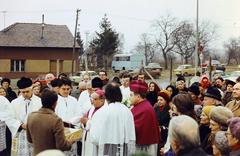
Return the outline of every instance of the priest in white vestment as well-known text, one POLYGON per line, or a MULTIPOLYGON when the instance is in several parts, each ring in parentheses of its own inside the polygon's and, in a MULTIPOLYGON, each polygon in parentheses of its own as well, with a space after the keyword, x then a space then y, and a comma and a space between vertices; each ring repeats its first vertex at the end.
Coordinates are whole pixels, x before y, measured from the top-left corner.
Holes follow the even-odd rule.
POLYGON ((96 91, 91 94, 91 100, 93 104, 92 108, 87 112, 86 116, 85 116, 81 118, 81 122, 83 126, 82 126, 84 129, 82 140, 82 156, 89 156, 93 155, 93 145, 90 141, 89 136, 89 130, 91 126, 91 120, 95 113, 100 110, 103 109, 108 106, 106 102, 105 101, 105 94, 103 90, 99 89, 96 90, 96 91))
POLYGON ((59 93, 58 98, 57 105, 55 109, 55 113, 63 120, 65 128, 66 127, 71 127, 80 126, 80 107, 78 103, 76 98, 70 95, 71 89, 71 81, 72 80, 64 78, 66 79, 61 79, 59 82, 59 93))
POLYGON ((92 92, 92 85, 90 81, 88 83, 87 81, 86 89, 88 89, 83 91, 83 93, 82 91, 78 99, 78 104, 80 107, 80 116, 82 117, 91 109, 92 105, 90 97, 90 95, 92 92))
POLYGON ((0 146, 4 144, 7 147, 3 150, 4 151, 0 150, 0 155, 9 156, 11 155, 11 150, 12 138, 11 131, 9 129, 13 130, 16 129, 16 126, 18 122, 18 120, 16 120, 14 115, 14 111, 11 106, 9 101, 8 100, 8 99, 3 96, 0 96, 0 121, 5 122, 6 129, 5 130, 4 134, 1 134, 2 137, 3 135, 5 140, 6 138, 6 142, 1 144, 0 146))
POLYGON ((93 154, 95 156, 110 156, 114 155, 123 156, 128 156, 135 153, 135 139, 136 141, 135 134, 134 121, 133 116, 131 112, 126 106, 121 103, 122 99, 122 95, 120 89, 118 85, 114 83, 111 83, 106 86, 105 91, 105 95, 108 102, 108 107, 106 107, 97 111, 92 118, 90 130, 89 134, 90 140, 94 145, 94 149, 93 154))
POLYGON ((32 89, 32 83, 31 79, 23 77, 17 82, 17 85, 20 91, 20 96, 16 99, 11 102, 11 106, 13 107, 14 112, 14 116, 17 121, 13 127, 9 127, 12 133, 12 138, 13 136, 16 146, 17 144, 16 150, 17 148, 17 155, 20 156, 32 155, 32 150, 33 150, 30 144, 28 143, 26 135, 26 130, 27 118, 29 114, 40 109, 42 106, 41 99, 33 94, 32 89))
POLYGON ((94 77, 96 78, 93 78, 91 82, 88 82, 86 88, 88 89, 84 91, 80 94, 78 101, 79 105, 80 105, 80 109, 81 117, 85 115, 86 115, 87 112, 91 109, 92 105, 90 97, 92 93, 98 89, 102 89, 103 85, 103 84, 102 80, 98 77, 94 77))

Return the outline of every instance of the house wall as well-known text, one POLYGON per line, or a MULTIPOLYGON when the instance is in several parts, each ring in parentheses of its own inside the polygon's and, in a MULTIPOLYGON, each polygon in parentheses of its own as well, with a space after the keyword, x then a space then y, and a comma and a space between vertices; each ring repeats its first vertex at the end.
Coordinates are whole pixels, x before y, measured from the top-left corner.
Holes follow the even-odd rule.
POLYGON ((10 60, 8 59, 0 59, 0 72, 9 72, 10 70, 10 60))
MULTIPOLYGON (((45 74, 49 72, 50 72, 50 60, 63 60, 62 69, 63 70, 58 72, 63 72, 67 74, 71 72, 72 70, 72 49, 70 48, 26 48, 16 47, 12 48, 6 47, 0 47, 0 77, 19 78, 23 76, 34 78, 41 74, 45 74), (19 59, 26 60, 25 65, 25 72, 11 72, 10 69, 11 63, 9 62, 14 59, 19 59)), ((78 58, 77 52, 74 58, 78 58)), ((57 74, 55 71, 53 74, 57 74)), ((75 69, 75 64, 74 66, 74 71, 75 69)))
POLYGON ((25 72, 49 72, 49 60, 26 60, 25 65, 25 72))
MULTIPOLYGON (((66 60, 64 61, 63 62, 63 72, 69 72, 69 74, 72 70, 72 61, 66 60)), ((74 67, 75 69, 75 66, 74 67)))

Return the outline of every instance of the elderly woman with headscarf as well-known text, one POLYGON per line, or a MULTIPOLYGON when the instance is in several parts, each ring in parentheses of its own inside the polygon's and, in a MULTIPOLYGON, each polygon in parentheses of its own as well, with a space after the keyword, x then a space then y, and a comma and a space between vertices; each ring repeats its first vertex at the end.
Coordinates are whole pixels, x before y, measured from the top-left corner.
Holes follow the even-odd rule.
POLYGON ((208 75, 202 75, 201 79, 200 77, 200 83, 199 81, 202 90, 201 91, 203 94, 211 85, 211 83, 208 77, 206 76, 208 75))
POLYGON ((168 85, 166 88, 167 92, 168 90, 170 94, 170 99, 172 100, 174 96, 175 96, 179 93, 178 92, 175 86, 171 85, 168 85))
MULTIPOLYGON (((208 138, 208 143, 207 141, 206 147, 208 147, 209 148, 204 148, 205 152, 212 155, 212 147, 209 147, 209 145, 211 146, 213 145, 213 141, 216 133, 221 130, 224 131, 228 130, 227 129, 227 120, 233 117, 233 113, 228 109, 222 106, 218 106, 213 108, 212 109, 209 116, 210 118, 210 125, 211 133, 208 138)), ((204 146, 203 144, 202 146, 204 146)))
POLYGON ((229 145, 231 150, 230 155, 233 156, 239 156, 240 154, 240 119, 239 117, 235 117, 229 120, 228 121, 228 126, 229 126, 227 131, 228 145, 229 145))
POLYGON ((153 107, 154 105, 158 100, 158 93, 160 90, 157 84, 153 82, 150 82, 148 88, 147 95, 146 93, 146 98, 150 103, 153 107))
POLYGON ((215 106, 205 106, 204 108, 203 106, 202 112, 200 118, 201 118, 200 123, 199 129, 200 135, 201 144, 203 149, 206 151, 209 149, 207 148, 211 148, 211 145, 209 145, 208 140, 208 138, 211 132, 211 129, 209 127, 210 122, 210 118, 209 115, 211 111, 215 106))
POLYGON ((164 144, 166 143, 168 132, 168 127, 170 119, 170 117, 169 112, 170 108, 169 104, 170 100, 169 92, 167 90, 163 90, 158 93, 158 100, 156 104, 154 106, 155 113, 156 113, 160 128, 161 128, 161 144, 165 145, 164 144))
POLYGON ((226 132, 224 131, 218 131, 215 135, 215 136, 212 147, 213 149, 213 155, 216 156, 229 156, 230 150, 228 143, 227 136, 226 137, 226 132))

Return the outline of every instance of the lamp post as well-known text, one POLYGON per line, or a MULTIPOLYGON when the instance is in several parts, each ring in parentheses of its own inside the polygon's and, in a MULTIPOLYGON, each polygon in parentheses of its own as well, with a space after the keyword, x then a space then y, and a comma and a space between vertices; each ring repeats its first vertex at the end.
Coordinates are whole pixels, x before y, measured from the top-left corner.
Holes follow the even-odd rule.
POLYGON ((198 66, 198 51, 199 47, 198 49, 199 45, 199 40, 198 25, 199 11, 199 0, 197 0, 196 16, 196 40, 195 55, 195 77, 196 75, 196 74, 198 66))

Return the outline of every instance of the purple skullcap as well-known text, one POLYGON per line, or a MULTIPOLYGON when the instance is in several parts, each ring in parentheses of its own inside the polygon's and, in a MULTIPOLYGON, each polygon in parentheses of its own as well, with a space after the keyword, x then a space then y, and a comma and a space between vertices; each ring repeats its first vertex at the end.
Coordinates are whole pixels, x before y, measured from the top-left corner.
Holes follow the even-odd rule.
POLYGON ((98 89, 94 92, 100 97, 105 97, 105 92, 103 90, 99 89, 98 89))
POLYGON ((240 140, 240 117, 234 117, 228 120, 228 125, 233 137, 238 138, 236 139, 240 140))

